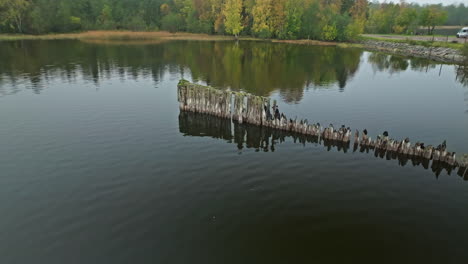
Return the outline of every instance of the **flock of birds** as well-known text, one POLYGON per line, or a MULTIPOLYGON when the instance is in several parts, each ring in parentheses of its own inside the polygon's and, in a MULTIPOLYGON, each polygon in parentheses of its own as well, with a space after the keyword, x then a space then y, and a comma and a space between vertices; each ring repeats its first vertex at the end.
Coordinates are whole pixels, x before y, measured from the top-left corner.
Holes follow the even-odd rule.
POLYGON ((425 144, 421 142, 416 142, 413 146, 408 138, 400 141, 390 138, 386 130, 382 135, 377 136, 377 140, 373 140, 368 136, 368 132, 364 128, 361 139, 359 136, 359 132, 357 129, 354 136, 355 144, 359 144, 373 148, 394 152, 406 155, 411 156, 421 157, 426 159, 435 161, 444 162, 451 166, 457 165, 456 157, 456 153, 447 151, 446 141, 434 148, 432 145, 425 146, 425 144))
MULTIPOLYGON (((447 151, 446 141, 435 147, 431 145, 426 146, 423 142, 416 142, 413 146, 409 138, 399 141, 389 137, 389 133, 385 131, 374 140, 368 135, 367 129, 364 129, 361 134, 357 129, 354 134, 354 144, 375 149, 406 155, 412 157, 420 157, 437 162, 441 162, 453 166, 468 167, 468 161, 465 156, 459 163, 456 158, 456 153, 447 151)), ((312 124, 308 124, 308 120, 286 119, 285 115, 279 112, 278 106, 273 105, 273 116, 267 110, 266 117, 272 127, 282 128, 294 132, 314 136, 328 140, 338 141, 336 142, 350 143, 352 132, 350 128, 343 125, 337 129, 331 124, 323 129, 320 123, 312 124)))

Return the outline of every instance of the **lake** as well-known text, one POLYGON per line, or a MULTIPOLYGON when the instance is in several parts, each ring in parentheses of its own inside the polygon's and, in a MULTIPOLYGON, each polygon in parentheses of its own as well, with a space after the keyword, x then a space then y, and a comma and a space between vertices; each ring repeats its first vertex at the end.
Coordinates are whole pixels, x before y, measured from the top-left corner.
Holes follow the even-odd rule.
POLYGON ((239 42, 179 41, 165 42, 39 41, 0 42, 0 45, 0 253, 0 263, 335 263, 339 262, 386 263, 408 262, 421 263, 460 263, 468 258, 468 178, 457 171, 409 160, 397 160, 368 151, 313 142, 292 134, 232 123, 228 120, 178 111, 177 83, 182 78, 201 84, 271 97, 288 116, 307 119, 311 122, 349 126, 353 129, 367 129, 373 138, 387 129, 391 137, 437 145, 447 140, 448 149, 461 153, 468 153, 468 76, 459 66, 365 51, 360 49, 243 41, 239 42))

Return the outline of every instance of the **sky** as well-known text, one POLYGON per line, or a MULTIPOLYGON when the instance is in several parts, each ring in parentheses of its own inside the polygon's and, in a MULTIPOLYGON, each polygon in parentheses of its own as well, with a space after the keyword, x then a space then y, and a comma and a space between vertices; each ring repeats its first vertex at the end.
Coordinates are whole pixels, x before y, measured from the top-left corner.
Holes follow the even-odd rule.
MULTIPOLYGON (((468 5, 468 0, 406 0, 406 2, 410 3, 412 2, 420 4, 437 4, 442 3, 445 5, 455 4, 464 3, 462 4, 468 5)), ((398 0, 386 0, 388 2, 401 2, 398 0)), ((377 0, 380 2, 384 2, 385 0, 377 0)))

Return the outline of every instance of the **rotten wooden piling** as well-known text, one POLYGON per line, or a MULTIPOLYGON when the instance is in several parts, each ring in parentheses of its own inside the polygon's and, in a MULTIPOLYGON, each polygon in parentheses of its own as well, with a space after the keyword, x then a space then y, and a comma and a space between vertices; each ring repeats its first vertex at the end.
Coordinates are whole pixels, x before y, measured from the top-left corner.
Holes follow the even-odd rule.
MULTIPOLYGON (((270 98, 254 95, 247 93, 223 90, 191 83, 185 80, 181 80, 178 85, 178 91, 177 96, 180 110, 206 114, 233 120, 240 124, 244 123, 277 129, 294 133, 313 136, 321 140, 336 142, 342 144, 350 144, 351 128, 342 126, 336 130, 332 124, 323 129, 319 123, 310 125, 307 119, 288 119, 286 115, 280 111, 275 99, 272 107, 270 98)), ((444 164, 448 166, 457 167, 465 174, 468 169, 468 154, 460 155, 458 160, 455 153, 447 151, 445 142, 435 148, 431 145, 426 147, 424 143, 416 142, 413 146, 408 138, 400 141, 390 138, 387 131, 373 139, 368 135, 368 131, 364 129, 361 134, 357 129, 354 135, 355 150, 359 145, 363 148, 374 149, 388 155, 403 155, 422 159, 444 164)))

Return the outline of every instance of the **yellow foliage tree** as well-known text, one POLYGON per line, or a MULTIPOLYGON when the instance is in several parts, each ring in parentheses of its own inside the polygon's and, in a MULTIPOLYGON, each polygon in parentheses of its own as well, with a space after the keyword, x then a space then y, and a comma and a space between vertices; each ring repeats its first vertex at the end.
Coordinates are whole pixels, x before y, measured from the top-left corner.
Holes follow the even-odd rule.
POLYGON ((237 38, 239 34, 242 30, 243 29, 242 22, 242 0, 226 0, 226 1, 223 7, 223 12, 222 12, 225 18, 224 22, 226 31, 227 32, 234 35, 237 38))
POLYGON ((252 12, 253 16, 253 21, 254 19, 252 30, 256 33, 261 37, 267 38, 271 36, 272 31, 270 25, 270 21, 272 10, 272 1, 274 0, 258 0, 255 5, 252 12))

